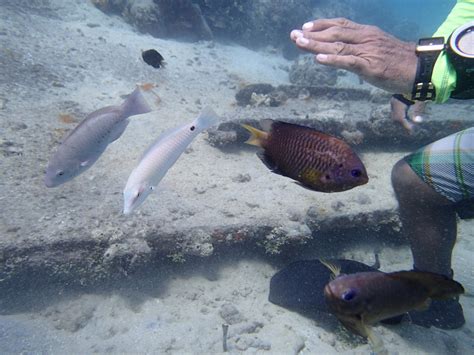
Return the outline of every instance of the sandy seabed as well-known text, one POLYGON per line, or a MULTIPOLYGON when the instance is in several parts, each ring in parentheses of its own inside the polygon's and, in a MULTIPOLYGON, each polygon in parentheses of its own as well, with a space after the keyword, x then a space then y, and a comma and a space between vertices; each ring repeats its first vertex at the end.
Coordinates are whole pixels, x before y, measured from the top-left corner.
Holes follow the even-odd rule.
MULTIPOLYGON (((206 104, 222 115, 235 109, 235 89, 246 83, 287 84, 289 63, 272 50, 253 51, 236 45, 208 42, 190 43, 158 39, 136 32, 119 18, 106 16, 86 1, 52 1, 52 8, 20 11, 14 6, 1 5, 0 41, 5 38, 6 47, 0 49, 2 54, 0 110, 2 136, 0 142, 12 154, 3 158, 0 202, 2 230, 11 224, 21 225, 25 235, 45 236, 45 228, 63 230, 62 219, 71 228, 62 238, 75 238, 72 232, 83 224, 97 223, 98 231, 105 216, 119 214, 122 202, 120 192, 129 173, 144 149, 163 130, 191 120, 206 104), (134 118, 124 134, 90 170, 59 190, 47 190, 42 186, 43 170, 51 151, 71 124, 57 119, 63 112, 78 118, 103 106, 120 103, 122 96, 132 91, 136 83, 154 83, 160 99, 155 112, 134 118), (165 70, 155 70, 141 62, 140 51, 157 47, 168 61, 165 70)), ((69 287, 67 283, 16 290, 14 299, 0 299, 0 353, 140 353, 205 354, 223 352, 222 324, 229 324, 227 344, 229 353, 310 354, 365 354, 371 351, 366 343, 344 331, 333 318, 310 319, 267 302, 269 281, 273 274, 291 260, 321 257, 321 250, 313 246, 300 255, 287 258, 262 254, 239 247, 204 258, 196 258, 184 263, 170 263, 91 288, 69 287)), ((150 197, 143 206, 144 215, 161 216, 172 225, 173 219, 166 213, 173 209, 183 216, 173 223, 212 224, 216 219, 229 218, 229 223, 237 223, 239 218, 256 221, 265 218, 288 219, 288 215, 301 213, 297 202, 310 197, 289 198, 300 188, 288 184, 283 200, 271 195, 264 187, 282 182, 280 177, 270 176, 250 149, 230 155, 209 146, 202 135, 163 182, 161 193, 150 197), (245 172, 252 177, 252 183, 236 193, 239 184, 230 185, 231 178, 245 172), (200 191, 227 184, 231 188, 224 188, 206 201, 199 201, 200 191), (261 209, 248 207, 260 203, 261 209)), ((461 297, 467 324, 455 332, 423 328, 405 322, 401 326, 376 326, 391 354, 473 354, 474 303, 471 297, 461 297)), ((375 248, 379 254, 383 272, 412 268, 408 246, 356 245, 336 251, 332 254, 372 264, 375 248)), ((459 238, 454 253, 455 278, 470 292, 474 289, 473 256, 473 222, 460 222, 459 238)), ((391 167, 405 152, 374 153, 367 167, 376 166, 378 170, 371 178, 382 187, 376 191, 366 190, 375 205, 395 204, 388 184, 391 167)), ((25 242, 27 238, 2 232, 2 245, 25 242)), ((139 228, 142 215, 138 214, 128 226, 139 228)))

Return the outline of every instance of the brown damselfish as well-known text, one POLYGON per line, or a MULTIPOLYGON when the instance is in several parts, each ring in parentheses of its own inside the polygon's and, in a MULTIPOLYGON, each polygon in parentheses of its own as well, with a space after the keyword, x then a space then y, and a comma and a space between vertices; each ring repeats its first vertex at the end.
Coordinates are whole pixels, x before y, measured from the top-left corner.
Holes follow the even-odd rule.
POLYGON ((283 122, 266 119, 259 122, 263 131, 246 124, 241 125, 250 132, 251 136, 246 143, 257 146, 264 150, 256 154, 272 172, 294 179, 302 186, 309 189, 322 192, 338 192, 348 190, 368 182, 368 177, 364 165, 360 159, 347 143, 340 139, 309 127, 283 122))
POLYGON ((324 295, 328 306, 338 319, 349 329, 355 333, 368 338, 375 349, 382 350, 382 341, 371 330, 370 326, 382 320, 406 313, 413 310, 424 310, 429 307, 431 300, 442 300, 452 298, 464 293, 463 285, 443 275, 429 272, 415 271, 402 271, 389 273, 377 272, 363 272, 338 276, 338 269, 326 264, 334 273, 336 277, 325 286, 324 295))

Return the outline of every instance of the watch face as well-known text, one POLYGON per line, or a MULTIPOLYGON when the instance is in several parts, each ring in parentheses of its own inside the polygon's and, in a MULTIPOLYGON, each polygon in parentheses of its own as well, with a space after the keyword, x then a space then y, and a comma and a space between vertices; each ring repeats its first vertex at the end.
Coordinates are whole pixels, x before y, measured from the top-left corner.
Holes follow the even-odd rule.
POLYGON ((457 42, 457 46, 459 50, 468 55, 473 56, 474 54, 474 26, 465 31, 457 42))
POLYGON ((459 55, 463 57, 470 58, 474 58, 474 20, 457 29, 451 36, 449 43, 452 50, 459 55))

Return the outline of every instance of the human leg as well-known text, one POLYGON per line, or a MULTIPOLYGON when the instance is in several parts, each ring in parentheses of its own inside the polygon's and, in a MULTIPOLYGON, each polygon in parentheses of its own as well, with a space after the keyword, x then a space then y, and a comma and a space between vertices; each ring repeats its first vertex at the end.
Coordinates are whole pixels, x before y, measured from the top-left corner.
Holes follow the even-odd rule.
MULTIPOLYGON (((415 269, 439 273, 452 277, 451 261, 452 251, 456 240, 457 228, 457 213, 463 218, 472 218, 474 207, 474 128, 470 128, 439 140, 406 157, 395 165, 392 171, 392 182, 399 205, 399 211, 404 233, 409 240, 413 256, 415 269)), ((445 329, 453 329, 461 327, 465 322, 462 307, 456 298, 445 301, 433 301, 428 311, 420 312, 410 312, 411 319, 416 324, 429 327, 433 326, 445 329)))
POLYGON ((451 276, 451 255, 455 243, 457 230, 456 225, 456 213, 453 207, 453 202, 442 196, 420 178, 405 160, 399 160, 392 170, 392 182, 399 205, 399 211, 404 233, 407 237, 411 247, 415 269, 433 272, 451 276))

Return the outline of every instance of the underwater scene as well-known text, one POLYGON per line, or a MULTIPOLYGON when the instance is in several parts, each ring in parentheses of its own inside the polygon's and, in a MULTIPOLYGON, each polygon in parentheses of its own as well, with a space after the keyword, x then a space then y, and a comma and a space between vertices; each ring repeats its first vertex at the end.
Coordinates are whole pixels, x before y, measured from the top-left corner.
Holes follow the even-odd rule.
POLYGON ((0 0, 0 354, 474 354, 474 99, 457 99, 462 76, 457 70, 457 89, 443 99, 433 76, 422 102, 410 95, 423 72, 418 39, 432 37, 457 5, 463 11, 462 18, 474 21, 473 0, 235 0, 0 0))

